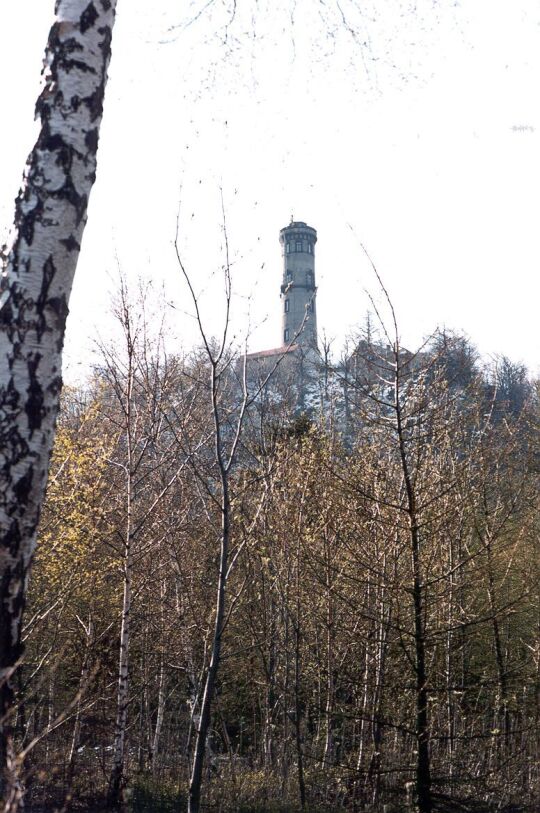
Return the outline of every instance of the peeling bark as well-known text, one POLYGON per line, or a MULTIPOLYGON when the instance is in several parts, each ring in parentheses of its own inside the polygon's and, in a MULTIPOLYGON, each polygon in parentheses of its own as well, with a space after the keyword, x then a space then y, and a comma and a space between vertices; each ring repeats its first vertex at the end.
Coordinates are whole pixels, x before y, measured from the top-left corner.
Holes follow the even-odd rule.
POLYGON ((57 0, 56 19, 50 31, 44 63, 44 85, 35 110, 42 123, 38 139, 28 159, 21 189, 16 202, 11 245, 4 253, 0 300, 0 757, 2 764, 6 811, 17 810, 23 796, 17 777, 19 767, 13 741, 13 723, 15 703, 15 673, 22 656, 21 627, 27 581, 35 547, 36 533, 46 482, 61 387, 61 357, 69 297, 86 219, 88 199, 96 175, 96 158, 116 0, 57 0))

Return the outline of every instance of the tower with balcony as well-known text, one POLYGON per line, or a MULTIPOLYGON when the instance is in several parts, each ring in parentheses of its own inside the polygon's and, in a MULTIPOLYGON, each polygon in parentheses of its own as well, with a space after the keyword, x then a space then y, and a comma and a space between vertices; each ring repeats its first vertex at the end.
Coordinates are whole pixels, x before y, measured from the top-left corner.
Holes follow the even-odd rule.
POLYGON ((283 277, 281 287, 282 331, 281 341, 283 345, 295 344, 304 349, 317 348, 317 325, 315 271, 315 245, 317 241, 317 231, 303 222, 292 222, 280 231, 280 242, 282 246, 283 266, 283 277))

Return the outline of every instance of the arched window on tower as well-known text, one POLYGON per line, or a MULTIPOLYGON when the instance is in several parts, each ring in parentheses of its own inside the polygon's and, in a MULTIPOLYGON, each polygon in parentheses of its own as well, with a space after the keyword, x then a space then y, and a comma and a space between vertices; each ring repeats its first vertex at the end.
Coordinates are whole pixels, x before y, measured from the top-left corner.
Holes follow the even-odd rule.
POLYGON ((302 242, 300 241, 296 241, 295 246, 296 253, 297 252, 302 252, 302 242))
POLYGON ((290 308, 290 303, 289 299, 285 299, 284 306, 284 312, 287 313, 289 312, 290 308))
POLYGON ((288 327, 284 332, 284 342, 287 343, 289 342, 290 338, 290 333, 288 327))

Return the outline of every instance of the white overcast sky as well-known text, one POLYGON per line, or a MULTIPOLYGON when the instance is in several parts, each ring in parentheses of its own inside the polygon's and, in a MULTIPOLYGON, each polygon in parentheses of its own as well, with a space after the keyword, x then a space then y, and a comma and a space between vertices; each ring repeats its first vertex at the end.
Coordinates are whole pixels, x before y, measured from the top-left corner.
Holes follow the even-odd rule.
MULTIPOLYGON (((210 333, 218 330, 222 234, 220 188, 223 196, 235 290, 233 325, 237 337, 244 336, 249 311, 251 350, 280 344, 280 248, 277 234, 293 215, 318 229, 316 266, 319 330, 334 338, 337 352, 348 332, 362 320, 369 304, 364 288, 378 298, 376 282, 361 246, 369 252, 394 300, 404 341, 411 347, 438 325, 465 331, 484 354, 504 353, 539 372, 538 316, 540 295, 540 3, 536 0, 368 0, 273 0, 237 0, 234 17, 232 0, 119 0, 95 186, 72 299, 66 342, 67 380, 85 371, 95 334, 107 337, 110 323, 109 306, 118 261, 129 280, 151 279, 156 288, 165 283, 174 332, 185 346, 195 341, 194 325, 174 257, 173 243, 179 203, 182 256, 198 291, 203 292, 210 333)), ((5 238, 25 159, 34 141, 33 107, 39 88, 41 61, 54 6, 53 0, 17 0, 0 4, 0 78, 2 109, 0 164, 0 220, 5 238)))

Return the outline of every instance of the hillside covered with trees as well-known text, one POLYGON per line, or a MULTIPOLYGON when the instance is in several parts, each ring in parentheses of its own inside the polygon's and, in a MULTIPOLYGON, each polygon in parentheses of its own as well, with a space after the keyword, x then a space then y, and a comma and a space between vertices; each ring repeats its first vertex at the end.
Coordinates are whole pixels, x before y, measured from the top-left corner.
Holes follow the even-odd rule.
POLYGON ((539 798, 540 696, 540 611, 538 537, 538 392, 523 368, 504 359, 487 369, 464 337, 436 334, 415 354, 369 329, 356 336, 347 364, 321 367, 321 389, 334 378, 320 409, 303 414, 269 392, 283 389, 278 369, 260 392, 248 393, 240 361, 213 344, 185 355, 166 354, 160 336, 152 335, 143 305, 133 306, 123 288, 116 313, 124 340, 103 351, 93 376, 81 390, 65 390, 31 584, 15 727, 19 753, 23 753, 29 809, 135 804, 135 809, 182 810, 189 794, 190 810, 402 810, 414 803, 422 810, 486 810, 512 804, 533 809, 539 798), (348 423, 333 418, 332 399, 346 376, 348 423), (198 758, 200 799, 192 791, 198 758))

